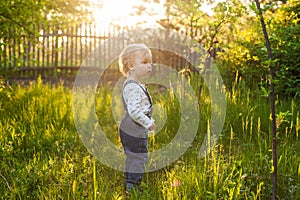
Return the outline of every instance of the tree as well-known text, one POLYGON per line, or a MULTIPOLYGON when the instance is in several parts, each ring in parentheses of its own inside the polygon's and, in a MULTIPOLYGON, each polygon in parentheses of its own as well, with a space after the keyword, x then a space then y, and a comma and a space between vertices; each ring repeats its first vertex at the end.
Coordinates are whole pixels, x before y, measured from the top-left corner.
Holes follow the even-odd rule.
POLYGON ((24 63, 28 56, 31 47, 38 47, 39 39, 40 34, 49 31, 50 27, 55 27, 56 25, 65 26, 69 26, 74 23, 90 20, 90 0, 12 0, 0 0, 1 9, 0 14, 0 65, 4 66, 16 67, 16 63, 24 63))
POLYGON ((231 30, 230 24, 236 22, 245 10, 245 7, 235 0, 231 1, 230 0, 219 3, 213 7, 214 15, 210 15, 204 11, 202 7, 205 1, 201 0, 184 1, 182 0, 169 0, 166 4, 166 19, 160 21, 159 23, 166 28, 170 29, 174 29, 182 32, 188 35, 193 39, 199 42, 210 54, 215 56, 213 50, 215 48, 222 48, 222 45, 226 43, 230 38, 229 34, 231 30))
POLYGON ((285 6, 278 10, 272 21, 270 26, 272 33, 270 39, 272 44, 273 52, 274 59, 277 61, 275 67, 276 74, 275 79, 276 81, 275 86, 277 91, 283 96, 297 98, 299 98, 300 78, 300 54, 299 50, 300 46, 299 40, 300 42, 300 3, 293 0, 288 2, 285 6))
POLYGON ((34 39, 39 33, 38 26, 50 24, 54 24, 58 23, 67 24, 71 22, 80 21, 88 19, 90 14, 88 9, 90 5, 89 0, 27 0, 25 1, 21 0, 0 0, 1 7, 0 14, 0 38, 15 38, 13 39, 19 38, 22 36, 29 36, 34 39))
MULTIPOLYGON (((269 38, 270 40, 273 53, 274 69, 276 74, 274 84, 276 95, 282 98, 290 97, 299 98, 300 76, 300 70, 299 65, 300 61, 299 42, 300 31, 299 18, 299 1, 291 0, 284 3, 271 4, 269 3, 263 4, 264 17, 266 24, 266 28, 270 34, 269 38)), ((220 70, 221 70, 223 79, 228 88, 235 77, 236 71, 242 77, 246 84, 250 87, 264 86, 268 78, 264 75, 268 73, 268 63, 265 61, 268 60, 263 34, 261 34, 261 28, 256 16, 250 9, 239 18, 239 20, 228 24, 231 28, 231 36, 232 40, 227 40, 226 44, 221 48, 225 51, 220 52, 216 61, 220 70)))
MULTIPOLYGON (((190 38, 201 44, 208 54, 203 59, 204 65, 200 67, 199 72, 205 74, 209 71, 209 67, 212 59, 217 60, 220 52, 224 51, 230 41, 231 41, 234 28, 234 23, 236 23, 245 11, 245 6, 235 0, 228 0, 217 4, 213 9, 215 15, 210 15, 202 10, 204 2, 203 0, 184 1, 180 0, 168 0, 166 6, 166 11, 167 19, 161 20, 160 24, 166 28, 170 29, 174 29, 190 36, 190 38)), ((203 82, 203 78, 200 79, 199 98, 200 100, 203 82)))
MULTIPOLYGON (((270 85, 270 96, 269 94, 270 101, 271 121, 272 141, 272 155, 273 171, 272 192, 272 200, 276 200, 277 198, 277 146, 276 141, 277 143, 276 136, 276 123, 275 102, 275 94, 274 83, 275 73, 274 69, 273 64, 271 61, 269 65, 270 85)), ((265 40, 268 56, 270 62, 273 58, 272 50, 271 45, 265 23, 261 7, 260 6, 259 0, 255 0, 255 2, 257 10, 257 16, 258 14, 260 20, 263 33, 265 40)))

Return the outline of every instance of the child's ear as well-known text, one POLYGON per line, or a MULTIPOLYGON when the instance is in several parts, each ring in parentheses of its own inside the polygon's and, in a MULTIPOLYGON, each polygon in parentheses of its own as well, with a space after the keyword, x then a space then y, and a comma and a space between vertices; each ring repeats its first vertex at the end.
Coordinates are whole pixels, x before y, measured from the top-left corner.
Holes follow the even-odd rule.
POLYGON ((127 66, 128 66, 129 69, 133 69, 134 67, 132 62, 128 62, 127 66))

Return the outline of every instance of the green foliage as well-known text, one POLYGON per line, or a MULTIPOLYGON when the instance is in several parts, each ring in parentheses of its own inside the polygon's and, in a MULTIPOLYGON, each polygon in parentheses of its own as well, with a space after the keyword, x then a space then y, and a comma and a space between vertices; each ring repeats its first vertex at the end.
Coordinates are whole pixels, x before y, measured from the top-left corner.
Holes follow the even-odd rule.
MULTIPOLYGON (((67 27, 73 27, 75 23, 82 23, 83 21, 87 23, 91 21, 91 6, 89 0, 12 0, 0 0, 1 9, 0 14, 0 73, 5 76, 13 76, 20 68, 31 67, 35 66, 39 63, 47 61, 48 67, 58 63, 53 57, 58 55, 62 48, 58 48, 60 38, 55 36, 67 27), (41 55, 46 56, 41 59, 41 55)), ((33 76, 37 77, 37 73, 35 71, 33 76)))
POLYGON ((162 24, 166 27, 178 30, 183 30, 204 47, 217 64, 222 74, 223 80, 227 87, 230 88, 237 72, 244 79, 249 87, 255 87, 259 84, 264 87, 269 82, 268 69, 271 63, 275 69, 276 76, 274 81, 276 94, 282 97, 290 96, 299 98, 300 77, 299 57, 299 33, 300 29, 299 24, 299 2, 294 0, 284 1, 261 1, 264 18, 267 23, 267 27, 271 43, 273 54, 272 63, 268 62, 267 50, 265 47, 265 43, 257 14, 257 10, 254 2, 246 7, 242 1, 226 1, 218 3, 213 9, 215 15, 209 16, 200 9, 204 2, 195 0, 193 1, 169 1, 167 12, 168 19, 168 24, 162 24))
MULTIPOLYGON (((1 0, 0 3, 1 7, 0 14, 0 45, 5 44, 17 43, 21 40, 28 39, 32 42, 36 40, 40 33, 40 26, 46 26, 50 24, 66 24, 66 23, 82 21, 84 18, 86 21, 90 13, 88 9, 89 4, 90 4, 88 0, 53 0, 55 1, 49 0, 29 0, 25 1, 21 0, 1 0)), ((0 54, 2 49, 0 48, 0 54)))
POLYGON ((285 7, 279 11, 275 17, 274 21, 271 25, 272 31, 270 38, 273 50, 274 59, 278 59, 274 66, 276 71, 276 89, 282 94, 286 96, 291 96, 299 98, 300 78, 300 55, 299 51, 300 45, 300 32, 299 3, 293 3, 289 7, 285 7))
MULTIPOLYGON (((62 86, 52 86, 38 81, 28 86, 3 86, 0 91, 0 196, 5 199, 124 199, 122 173, 109 168, 96 161, 85 148, 79 138, 73 122, 71 90, 62 86)), ((227 91, 227 112, 225 124, 221 137, 218 143, 206 157, 200 158, 199 151, 203 137, 209 125, 210 111, 210 100, 208 92, 204 89, 200 104, 201 119, 198 133, 192 145, 180 159, 171 165, 158 171, 146 174, 142 186, 144 191, 140 194, 133 194, 130 199, 269 199, 271 188, 271 140, 269 120, 269 107, 267 98, 263 96, 259 89, 249 90, 241 78, 232 84, 232 89, 227 91)), ((300 130, 299 103, 291 100, 277 100, 278 130, 278 162, 279 176, 278 190, 279 198, 298 199, 300 186, 299 177, 299 136, 300 130)), ((171 90, 163 94, 153 95, 155 102, 160 103, 167 114, 167 120, 164 128, 149 144, 151 149, 156 149, 173 138, 172 133, 177 126, 174 119, 178 118, 178 107, 171 90)), ((113 116, 110 114, 112 97, 110 88, 103 88, 96 96, 96 109, 99 116, 99 120, 105 131, 109 133, 109 137, 116 145, 120 145, 113 116)), ((191 81, 192 85, 197 85, 197 79, 191 81)), ((155 90, 150 88, 154 94, 155 90)))
POLYGON ((204 1, 192 0, 194 1, 184 1, 177 0, 173 1, 168 1, 167 15, 170 16, 167 27, 178 30, 182 30, 188 33, 191 38, 199 42, 209 53, 213 54, 213 48, 222 48, 222 44, 232 39, 229 35, 232 23, 236 22, 243 12, 245 12, 245 7, 237 1, 226 1, 218 3, 213 9, 215 15, 210 15, 204 12, 201 7, 204 5, 204 1))

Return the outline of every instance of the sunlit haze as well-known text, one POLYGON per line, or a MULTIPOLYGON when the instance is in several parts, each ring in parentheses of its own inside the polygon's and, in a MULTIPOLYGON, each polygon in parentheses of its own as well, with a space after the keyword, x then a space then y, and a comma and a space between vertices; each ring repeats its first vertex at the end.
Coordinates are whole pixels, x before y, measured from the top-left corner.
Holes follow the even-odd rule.
MULTIPOLYGON (((164 9, 165 0, 159 1, 159 3, 152 2, 150 3, 146 3, 141 0, 101 0, 102 8, 94 10, 93 15, 95 22, 104 26, 107 27, 110 25, 117 25, 121 27, 129 26, 129 27, 138 25, 144 27, 154 27, 157 25, 156 21, 165 18, 165 7, 164 9), (134 7, 141 6, 147 8, 139 15, 136 14, 137 9, 134 7)), ((204 3, 202 7, 202 10, 210 15, 213 15, 213 12, 208 4, 204 3)), ((99 5, 99 0, 91 0, 92 3, 98 3, 99 5)))
MULTIPOLYGON (((151 27, 155 26, 157 20, 164 18, 164 13, 165 11, 163 6, 165 3, 165 1, 160 1, 160 3, 145 3, 140 0, 103 0, 103 6, 101 9, 93 11, 93 15, 96 23, 103 24, 104 26, 108 26, 112 24, 117 25, 121 27, 128 26, 134 26, 139 23, 143 23, 143 26, 151 27), (136 15, 136 10, 135 6, 143 6, 147 9, 140 15, 136 15), (147 13, 152 13, 153 11, 153 16, 151 16, 147 13)), ((92 2, 97 0, 91 0, 92 2)))

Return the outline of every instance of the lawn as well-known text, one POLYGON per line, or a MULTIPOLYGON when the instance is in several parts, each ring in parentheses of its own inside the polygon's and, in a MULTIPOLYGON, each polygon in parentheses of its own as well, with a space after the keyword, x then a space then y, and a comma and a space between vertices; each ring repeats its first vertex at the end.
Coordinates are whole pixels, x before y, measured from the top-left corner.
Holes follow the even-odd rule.
MULTIPOLYGON (((79 136, 73 120, 72 99, 72 89, 61 85, 48 85, 39 80, 28 85, 2 86, 0 90, 0 199, 125 199, 123 188, 123 172, 111 168, 103 164, 87 150, 79 136)), ((187 151, 174 162, 159 170, 147 173, 144 177, 142 186, 143 192, 139 194, 133 194, 129 199, 188 199, 270 199, 272 184, 272 160, 269 101, 258 88, 250 89, 245 87, 242 80, 226 89, 227 105, 225 123, 220 137, 217 143, 206 156, 201 157, 199 153, 203 139, 209 128, 210 124, 211 101, 208 91, 204 88, 200 101, 200 114, 199 127, 195 138, 187 151)), ((299 135, 300 131, 299 103, 291 99, 276 99, 278 160, 278 199, 300 199, 300 146, 299 135)), ((150 87, 154 102, 165 111, 153 115, 163 119, 164 123, 156 135, 149 138, 149 150, 154 151, 162 147, 172 140, 178 126, 176 120, 180 114, 172 90, 167 90, 161 93, 150 87)), ((103 87, 96 95, 96 111, 100 123, 104 131, 113 144, 120 147, 120 143, 117 131, 117 123, 114 119, 112 111, 119 112, 122 107, 112 109, 113 96, 110 88, 103 87)), ((191 80, 192 85, 197 86, 197 80, 191 80)))

